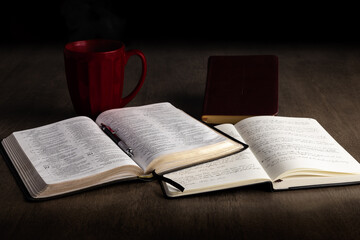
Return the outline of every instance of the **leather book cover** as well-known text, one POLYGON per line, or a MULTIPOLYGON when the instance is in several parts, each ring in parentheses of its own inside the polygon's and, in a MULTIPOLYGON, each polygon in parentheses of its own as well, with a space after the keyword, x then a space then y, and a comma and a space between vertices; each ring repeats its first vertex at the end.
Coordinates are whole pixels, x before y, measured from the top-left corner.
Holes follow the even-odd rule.
POLYGON ((228 122, 235 123, 248 116, 267 115, 276 115, 278 112, 278 57, 273 55, 249 55, 247 56, 210 56, 208 62, 208 67, 206 87, 204 100, 202 120, 205 122, 215 124, 228 122))

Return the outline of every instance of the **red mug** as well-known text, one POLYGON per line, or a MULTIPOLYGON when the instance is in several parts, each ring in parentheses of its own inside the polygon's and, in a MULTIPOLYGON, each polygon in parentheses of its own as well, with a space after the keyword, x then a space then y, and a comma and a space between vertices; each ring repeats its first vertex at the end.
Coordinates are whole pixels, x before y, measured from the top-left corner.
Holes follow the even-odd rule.
POLYGON ((130 50, 126 51, 123 43, 115 40, 95 39, 97 40, 88 40, 72 42, 65 45, 64 52, 66 77, 69 91, 73 105, 77 114, 89 116, 94 118, 103 111, 115 108, 120 108, 126 105, 136 96, 143 84, 145 79, 147 68, 146 60, 144 54, 138 50, 130 50), (139 81, 131 93, 127 97, 122 97, 124 82, 124 75, 125 67, 129 58, 134 55, 140 56, 142 63, 142 73, 139 81))

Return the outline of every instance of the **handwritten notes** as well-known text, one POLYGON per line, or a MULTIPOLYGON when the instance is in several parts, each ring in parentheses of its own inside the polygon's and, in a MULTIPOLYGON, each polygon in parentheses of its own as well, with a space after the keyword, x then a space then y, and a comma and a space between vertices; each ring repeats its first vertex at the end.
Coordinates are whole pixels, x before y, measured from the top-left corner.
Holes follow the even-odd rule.
MULTIPOLYGON (((260 179, 263 181, 269 180, 268 176, 252 153, 246 149, 245 151, 217 160, 188 168, 165 175, 166 176, 179 183, 185 187, 186 191, 190 191, 203 188, 230 184, 236 182, 238 183, 245 182, 251 179, 260 179)), ((241 141, 243 141, 233 125, 227 124, 219 126, 217 127, 222 131, 236 138, 241 141)), ((176 191, 176 189, 169 189, 172 191, 176 191)))
POLYGON ((165 185, 165 190, 169 196, 177 196, 247 185, 271 180, 275 189, 283 189, 311 185, 358 181, 360 172, 360 164, 343 148, 328 133, 316 120, 308 118, 300 118, 265 116, 246 118, 235 125, 227 124, 216 126, 220 130, 248 144, 250 148, 243 152, 208 163, 181 170, 166 176, 178 182, 185 187, 184 193, 180 193, 169 185, 165 185))
POLYGON ((254 154, 264 168, 272 179, 285 172, 297 169, 309 169, 333 172, 360 172, 359 165, 321 126, 316 120, 307 118, 295 118, 266 116, 264 117, 255 117, 244 120, 235 125, 236 129, 250 146, 254 154))

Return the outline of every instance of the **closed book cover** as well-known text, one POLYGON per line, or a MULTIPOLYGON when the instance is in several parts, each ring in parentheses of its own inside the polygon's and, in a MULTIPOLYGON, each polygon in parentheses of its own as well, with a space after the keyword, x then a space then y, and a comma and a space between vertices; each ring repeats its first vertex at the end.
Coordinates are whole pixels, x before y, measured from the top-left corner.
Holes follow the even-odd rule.
POLYGON ((276 115, 278 112, 278 57, 273 55, 250 55, 246 56, 210 56, 208 62, 207 80, 204 101, 202 120, 205 122, 215 124, 228 122, 235 123, 248 116, 267 115, 276 115))

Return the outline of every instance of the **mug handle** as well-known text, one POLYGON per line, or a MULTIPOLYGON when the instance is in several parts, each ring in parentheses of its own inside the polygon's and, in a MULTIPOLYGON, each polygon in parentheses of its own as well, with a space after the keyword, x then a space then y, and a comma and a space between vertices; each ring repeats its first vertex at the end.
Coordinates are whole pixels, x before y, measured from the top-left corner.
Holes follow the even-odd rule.
POLYGON ((134 98, 141 88, 144 82, 147 70, 147 64, 146 59, 144 55, 141 51, 134 49, 133 50, 129 50, 125 52, 125 63, 127 63, 129 58, 134 55, 138 55, 140 58, 142 62, 142 73, 140 79, 138 83, 134 89, 129 95, 122 99, 122 104, 120 105, 124 106, 127 104, 134 98))

